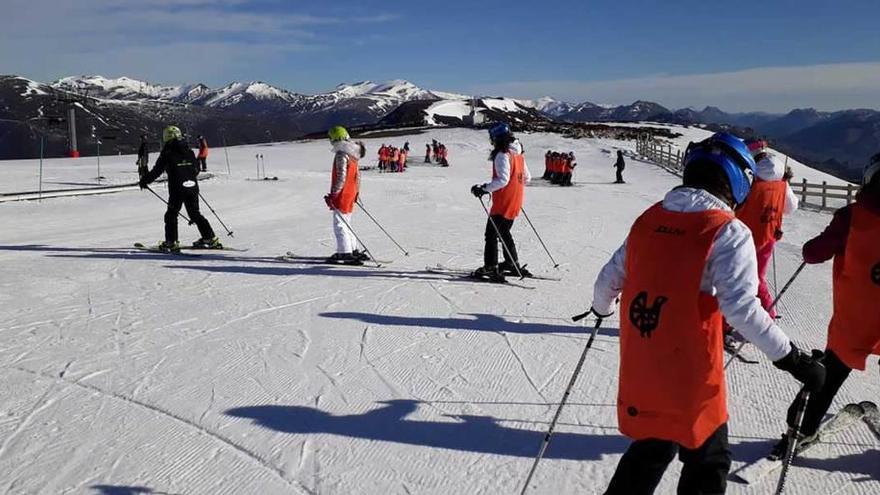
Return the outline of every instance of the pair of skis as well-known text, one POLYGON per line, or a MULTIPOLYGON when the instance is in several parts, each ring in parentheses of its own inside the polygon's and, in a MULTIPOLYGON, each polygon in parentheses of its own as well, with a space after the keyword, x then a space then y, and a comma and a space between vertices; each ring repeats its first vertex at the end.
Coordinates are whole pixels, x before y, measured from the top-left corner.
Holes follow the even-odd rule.
POLYGON ((248 249, 240 249, 227 247, 219 248, 198 247, 192 246, 181 246, 179 251, 173 251, 163 250, 156 246, 149 246, 139 242, 133 244, 134 248, 144 251, 159 254, 165 254, 178 256, 197 257, 201 255, 191 251, 221 251, 246 252, 248 249))
POLYGON ((352 264, 333 260, 329 257, 321 256, 310 256, 300 255, 289 251, 285 254, 275 258, 279 261, 301 264, 324 264, 340 266, 375 268, 380 268, 394 262, 390 260, 367 259, 362 261, 373 263, 373 265, 361 264, 352 264))
MULTIPOLYGON (((459 280, 479 282, 529 289, 535 289, 535 287, 516 282, 506 279, 503 281, 494 281, 474 274, 473 270, 446 267, 439 264, 433 267, 429 266, 425 269, 428 273, 433 273, 452 276, 459 280)), ((529 279, 555 281, 561 281, 561 278, 537 275, 530 275, 523 278, 529 279)))
MULTIPOLYGON (((821 425, 817 431, 815 440, 806 444, 798 443, 795 452, 795 456, 802 454, 818 443, 826 441, 857 423, 861 420, 866 424, 876 437, 880 441, 880 413, 875 403, 867 401, 856 404, 849 404, 821 425)), ((759 482, 768 475, 783 467, 784 462, 783 458, 770 455, 746 465, 732 475, 747 484, 754 484, 759 482)))

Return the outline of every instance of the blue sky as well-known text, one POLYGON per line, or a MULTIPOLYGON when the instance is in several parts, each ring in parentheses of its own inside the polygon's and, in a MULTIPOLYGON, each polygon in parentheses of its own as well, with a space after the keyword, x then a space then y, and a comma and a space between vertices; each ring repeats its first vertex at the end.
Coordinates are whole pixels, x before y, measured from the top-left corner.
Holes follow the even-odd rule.
POLYGON ((824 110, 859 107, 880 108, 880 2, 874 0, 726 2, 679 0, 674 2, 578 1, 360 1, 306 2, 291 0, 4 0, 4 27, 0 32, 0 73, 17 73, 43 82, 74 74, 126 75, 160 83, 204 82, 213 87, 235 80, 261 80, 305 94, 327 90, 342 82, 404 78, 426 88, 477 94, 500 94, 530 98, 548 95, 565 100, 620 104, 648 98, 672 107, 716 105, 725 109, 782 111, 810 105, 824 110))

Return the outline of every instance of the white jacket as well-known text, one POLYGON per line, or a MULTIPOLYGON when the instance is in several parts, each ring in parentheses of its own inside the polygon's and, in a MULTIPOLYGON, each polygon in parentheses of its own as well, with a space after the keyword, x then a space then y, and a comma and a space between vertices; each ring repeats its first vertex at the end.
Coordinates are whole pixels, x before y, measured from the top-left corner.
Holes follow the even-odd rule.
POLYGON ((363 156, 363 151, 362 144, 346 140, 343 140, 332 143, 332 151, 334 154, 334 161, 333 165, 335 172, 335 180, 331 185, 331 194, 337 194, 342 191, 347 178, 348 161, 351 159, 356 160, 363 156))
MULTIPOLYGON (((742 222, 734 219, 719 231, 708 257, 701 283, 701 291, 716 296, 722 313, 729 324, 748 340, 754 344, 773 361, 783 358, 790 352, 790 340, 761 306, 757 297, 758 285, 756 252, 750 231, 742 222)), ((624 285, 625 275, 626 241, 600 272, 594 288, 593 308, 600 314, 609 314, 613 312, 613 306, 624 285)), ((697 212, 715 209, 730 211, 729 207, 719 199, 704 190, 681 187, 668 192, 662 205, 667 211, 682 212, 697 212)))
MULTIPOLYGON (((768 153, 761 160, 757 162, 756 176, 760 179, 766 181, 779 181, 783 180, 785 171, 785 165, 775 155, 768 153)), ((799 201, 789 185, 786 186, 786 197, 784 209, 784 214, 787 215, 792 213, 798 209, 799 205, 799 201)))
MULTIPOLYGON (((495 176, 492 181, 484 185, 484 189, 488 192, 492 193, 503 188, 508 184, 510 177, 510 160, 507 153, 498 153, 495 158, 493 164, 495 172, 495 176)), ((517 139, 509 147, 509 151, 516 154, 523 154, 522 145, 517 139)), ((531 179, 531 175, 527 165, 524 159, 524 174, 525 182, 528 183, 531 179)))

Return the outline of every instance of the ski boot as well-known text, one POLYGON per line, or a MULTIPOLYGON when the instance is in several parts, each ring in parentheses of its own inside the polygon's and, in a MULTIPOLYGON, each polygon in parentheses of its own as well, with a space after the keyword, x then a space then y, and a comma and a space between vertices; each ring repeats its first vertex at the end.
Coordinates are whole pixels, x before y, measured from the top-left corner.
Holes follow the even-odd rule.
POLYGON ((355 258, 362 261, 370 261, 372 258, 365 252, 356 249, 351 253, 354 258, 355 258))
POLYGON ((745 340, 741 335, 728 325, 726 325, 724 329, 723 336, 723 344, 725 349, 729 352, 737 352, 742 344, 745 340))
POLYGON ((528 278, 534 275, 526 269, 524 264, 519 266, 519 272, 517 272, 517 267, 511 262, 507 260, 498 265, 498 269, 503 275, 518 276, 522 275, 523 278, 528 278))
POLYGON ((210 239, 201 238, 191 244, 193 248, 204 249, 223 249, 223 245, 216 236, 210 239))
POLYGON ((503 283, 507 281, 498 266, 484 266, 477 269, 471 274, 475 278, 485 279, 491 282, 496 283, 503 283))
POLYGON ((328 263, 355 266, 360 266, 364 264, 363 261, 355 257, 353 253, 336 253, 326 259, 328 263))
MULTIPOLYGON (((783 434, 778 442, 774 445, 768 458, 774 460, 783 460, 786 456, 789 440, 788 434, 783 434)), ((811 435, 805 435, 798 433, 795 455, 809 448, 814 444, 820 441, 819 434, 815 433, 811 435)))
POLYGON ((165 241, 160 241, 157 246, 158 250, 165 253, 179 253, 181 249, 178 241, 174 241, 173 243, 169 244, 165 241))

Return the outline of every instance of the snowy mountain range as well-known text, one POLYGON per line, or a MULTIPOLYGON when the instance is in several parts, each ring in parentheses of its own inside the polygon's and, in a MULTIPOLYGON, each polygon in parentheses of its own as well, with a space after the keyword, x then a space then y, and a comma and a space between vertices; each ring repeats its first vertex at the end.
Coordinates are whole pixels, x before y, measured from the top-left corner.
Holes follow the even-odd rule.
POLYGON ((466 99, 467 96, 425 90, 405 80, 396 80, 380 83, 365 81, 349 84, 341 84, 330 92, 308 95, 292 92, 261 81, 243 82, 233 82, 222 87, 213 89, 201 83, 172 86, 158 85, 125 77, 112 79, 101 76, 77 76, 60 79, 50 85, 54 88, 108 101, 155 101, 196 105, 217 108, 236 108, 247 107, 253 110, 287 107, 296 112, 316 112, 353 101, 361 103, 373 113, 384 115, 404 102, 415 100, 466 99))
MULTIPOLYGON (((160 85, 125 77, 111 78, 95 75, 64 77, 48 85, 17 76, 0 76, 0 118, 28 122, 31 128, 40 127, 48 137, 48 154, 61 155, 67 147, 64 129, 47 129, 38 118, 43 115, 64 116, 70 99, 78 100, 80 136, 90 134, 92 125, 122 152, 130 151, 141 132, 153 135, 170 121, 186 126, 191 134, 203 134, 215 143, 225 139, 230 145, 302 137, 339 123, 349 126, 380 126, 471 125, 500 120, 526 126, 538 123, 629 122, 651 121, 677 124, 732 128, 741 134, 763 135, 774 140, 776 146, 792 155, 837 174, 855 178, 866 159, 880 148, 880 113, 869 109, 822 113, 813 109, 798 109, 782 116, 760 112, 728 113, 711 106, 701 110, 689 108, 672 110, 653 102, 640 100, 628 105, 613 106, 586 102, 575 104, 547 97, 531 100, 497 97, 474 97, 422 88, 406 80, 341 84, 330 91, 312 95, 300 94, 261 81, 233 82, 217 89, 204 84, 160 85)), ((35 134, 27 132, 29 128, 0 122, 0 159, 26 157, 35 154, 35 134)), ((88 153, 88 146, 79 147, 88 153)))

